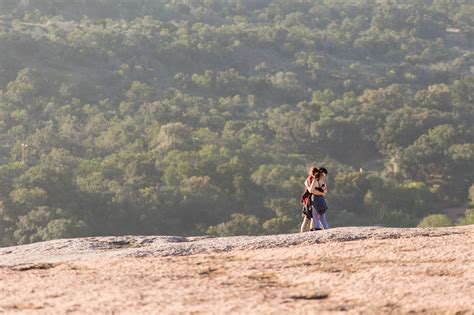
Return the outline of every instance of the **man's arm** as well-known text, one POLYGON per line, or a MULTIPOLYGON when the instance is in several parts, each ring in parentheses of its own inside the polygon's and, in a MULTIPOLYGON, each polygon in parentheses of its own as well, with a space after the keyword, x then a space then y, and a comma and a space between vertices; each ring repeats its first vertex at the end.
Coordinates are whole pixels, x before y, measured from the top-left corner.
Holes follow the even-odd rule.
POLYGON ((323 185, 322 183, 321 187, 323 191, 324 195, 328 192, 328 190, 327 186, 325 182, 323 182, 323 185))
POLYGON ((324 196, 327 192, 327 188, 324 182, 320 185, 319 186, 320 182, 315 180, 316 183, 317 181, 318 187, 316 187, 314 193, 315 195, 324 196))
POLYGON ((319 187, 319 183, 318 180, 314 180, 314 181, 317 185, 318 187, 315 186, 313 194, 320 196, 324 196, 325 193, 323 188, 321 187, 319 187))
POLYGON ((318 183, 318 180, 314 179, 311 184, 311 185, 308 186, 308 183, 306 179, 305 182, 305 186, 308 191, 313 194, 321 196, 324 196, 326 192, 322 187, 317 187, 318 183))
POLYGON ((313 194, 321 196, 324 196, 325 194, 324 190, 322 188, 318 187, 317 186, 314 190, 313 194))

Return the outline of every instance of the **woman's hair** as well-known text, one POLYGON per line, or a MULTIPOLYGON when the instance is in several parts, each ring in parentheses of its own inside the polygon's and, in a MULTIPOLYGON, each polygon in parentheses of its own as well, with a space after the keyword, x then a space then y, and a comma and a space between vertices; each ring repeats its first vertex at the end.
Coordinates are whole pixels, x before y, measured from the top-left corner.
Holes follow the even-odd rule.
POLYGON ((315 176, 319 171, 319 169, 315 166, 311 166, 309 170, 309 176, 315 176))

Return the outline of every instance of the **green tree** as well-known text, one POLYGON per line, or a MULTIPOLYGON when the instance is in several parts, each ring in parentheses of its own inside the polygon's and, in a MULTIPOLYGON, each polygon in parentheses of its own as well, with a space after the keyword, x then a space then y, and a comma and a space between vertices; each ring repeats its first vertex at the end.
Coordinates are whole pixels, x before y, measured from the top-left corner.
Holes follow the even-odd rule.
POLYGON ((280 216, 273 218, 263 222, 262 227, 263 233, 268 234, 281 234, 285 233, 296 232, 297 230, 297 226, 298 224, 292 219, 286 216, 280 216))
POLYGON ((192 143, 191 128, 183 123, 178 122, 176 123, 170 123, 162 126, 158 135, 156 142, 159 148, 163 150, 182 149, 190 148, 192 143))
POLYGON ((139 107, 141 105, 147 102, 151 102, 155 97, 155 93, 154 89, 145 83, 137 81, 133 81, 129 89, 125 93, 125 101, 120 104, 121 113, 125 114, 130 113, 134 113, 139 107))
POLYGON ((447 176, 451 167, 451 161, 445 153, 448 148, 456 141, 456 129, 451 125, 441 125, 429 130, 428 134, 423 135, 412 144, 401 152, 400 161, 401 168, 405 171, 407 175, 413 178, 429 182, 447 176))
POLYGON ((422 220, 420 222, 417 227, 445 227, 452 226, 454 225, 451 219, 445 215, 441 214, 433 214, 426 217, 422 220))
POLYGON ((239 213, 232 213, 230 221, 213 226, 209 227, 207 231, 208 234, 218 236, 223 236, 246 235, 256 235, 260 233, 261 227, 258 218, 252 215, 247 215, 239 213))
POLYGON ((83 223, 76 220, 67 213, 61 209, 56 209, 45 206, 33 208, 27 215, 19 217, 17 225, 17 228, 14 233, 14 239, 19 244, 26 244, 28 243, 42 241, 65 237, 73 237, 81 235, 83 233, 84 227, 83 223))
POLYGON ((437 126, 451 122, 453 120, 452 116, 441 112, 437 110, 428 110, 425 108, 418 108, 404 107, 390 113, 387 117, 384 125, 379 131, 378 146, 387 154, 395 154, 402 149, 408 147, 421 136, 437 126))
POLYGON ((460 218, 458 222, 458 225, 470 225, 474 224, 474 209, 472 208, 470 209, 466 209, 465 213, 464 213, 463 217, 460 218))
POLYGON ((370 188, 370 183, 365 174, 358 172, 341 172, 336 174, 331 192, 332 197, 331 202, 336 209, 344 209, 347 211, 354 213, 360 213, 365 211, 364 206, 364 197, 366 193, 370 188))

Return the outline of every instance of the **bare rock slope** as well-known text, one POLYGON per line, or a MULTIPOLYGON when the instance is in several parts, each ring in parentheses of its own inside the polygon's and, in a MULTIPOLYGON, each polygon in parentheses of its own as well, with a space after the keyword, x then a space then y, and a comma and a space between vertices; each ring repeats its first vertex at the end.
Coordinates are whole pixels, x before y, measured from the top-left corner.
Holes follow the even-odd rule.
POLYGON ((307 233, 251 237, 247 236, 221 238, 164 236, 130 236, 65 239, 14 247, 0 248, 0 313, 62 314, 66 313, 89 314, 171 314, 182 313, 205 314, 249 313, 254 314, 321 313, 376 314, 381 313, 474 314, 474 226, 428 229, 394 229, 374 227, 347 227, 307 233))

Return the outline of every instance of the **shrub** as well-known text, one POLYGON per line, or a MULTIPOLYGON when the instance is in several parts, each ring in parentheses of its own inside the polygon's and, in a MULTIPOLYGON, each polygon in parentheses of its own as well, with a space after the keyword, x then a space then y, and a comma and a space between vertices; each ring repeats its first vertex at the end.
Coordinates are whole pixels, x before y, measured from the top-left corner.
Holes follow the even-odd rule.
POLYGON ((266 221, 262 224, 263 230, 265 234, 273 234, 288 233, 293 230, 296 230, 296 225, 294 224, 294 220, 292 220, 286 216, 279 216, 274 218, 273 218, 266 221))
POLYGON ((451 219, 447 216, 443 214, 434 214, 426 216, 424 219, 422 219, 418 225, 418 227, 445 227, 454 225, 451 219))
POLYGON ((474 208, 470 208, 472 209, 466 209, 464 216, 459 219, 458 224, 459 225, 469 225, 474 224, 474 208))
POLYGON ((251 215, 247 215, 239 213, 233 213, 231 216, 231 220, 208 228, 207 234, 217 236, 223 236, 246 235, 254 235, 259 234, 261 228, 258 220, 256 216, 251 215))
POLYGON ((413 217, 406 213, 400 210, 394 210, 383 213, 383 214, 380 219, 381 223, 385 226, 392 227, 412 227, 416 225, 416 221, 413 217))

